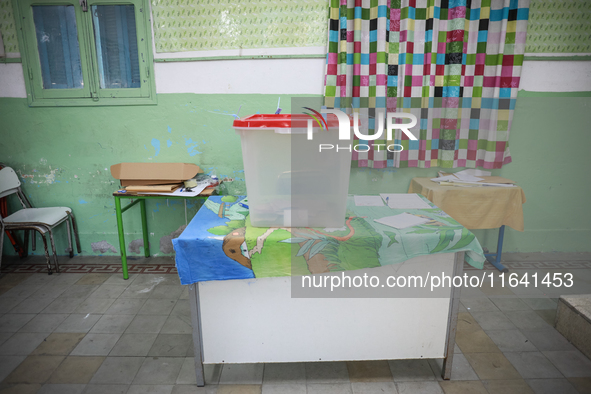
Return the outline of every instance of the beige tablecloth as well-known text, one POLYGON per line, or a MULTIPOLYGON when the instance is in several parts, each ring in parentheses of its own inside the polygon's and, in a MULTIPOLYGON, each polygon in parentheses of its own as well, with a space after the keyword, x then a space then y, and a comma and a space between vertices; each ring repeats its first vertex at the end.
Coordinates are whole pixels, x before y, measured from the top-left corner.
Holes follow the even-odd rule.
POLYGON ((468 229, 485 229, 498 228, 503 224, 519 231, 524 231, 524 225, 522 204, 526 202, 524 192, 519 186, 511 187, 467 187, 441 186, 427 178, 412 178, 408 192, 421 194, 427 198, 446 213, 468 229))

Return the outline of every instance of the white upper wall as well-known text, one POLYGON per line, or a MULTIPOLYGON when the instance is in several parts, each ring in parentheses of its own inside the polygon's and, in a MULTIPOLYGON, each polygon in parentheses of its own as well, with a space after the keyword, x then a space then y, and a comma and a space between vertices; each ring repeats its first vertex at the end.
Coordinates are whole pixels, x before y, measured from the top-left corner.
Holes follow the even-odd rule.
POLYGON ((591 61, 524 61, 522 71, 519 89, 538 92, 562 92, 591 91, 591 61))
MULTIPOLYGON (((270 48, 169 53, 154 53, 154 57, 161 60, 187 58, 187 61, 155 62, 154 67, 157 93, 236 94, 300 94, 319 95, 323 93, 325 62, 325 58, 301 58, 306 55, 320 55, 325 53, 325 47, 304 47, 300 48, 270 48), (200 57, 213 57, 288 56, 295 55, 301 57, 284 59, 196 60, 200 57)), ((541 92, 560 92, 591 91, 591 61, 524 61, 522 68, 520 89, 541 92)), ((13 97, 26 98, 26 93, 22 65, 18 63, 0 64, 0 97, 13 97)), ((14 57, 19 54, 8 54, 14 57)))
POLYGON ((205 61, 164 63, 155 63, 155 73, 157 93, 188 93, 211 94, 218 93, 241 94, 257 93, 262 94, 302 94, 319 95, 323 93, 325 60, 320 58, 312 59, 273 59, 205 61))
MULTIPOLYGON (((223 60, 154 63, 157 93, 236 94, 298 94, 321 95, 323 91, 325 60, 321 58, 295 58, 291 59, 223 60)), ((520 89, 538 92, 562 92, 591 91, 591 61, 524 61, 522 69, 520 89)), ((20 63, 0 64, 0 97, 11 97, 26 98, 26 94, 22 67, 20 63)))
POLYGON ((0 63, 0 97, 5 97, 26 98, 25 84, 22 65, 21 63, 8 63, 4 64, 0 63))

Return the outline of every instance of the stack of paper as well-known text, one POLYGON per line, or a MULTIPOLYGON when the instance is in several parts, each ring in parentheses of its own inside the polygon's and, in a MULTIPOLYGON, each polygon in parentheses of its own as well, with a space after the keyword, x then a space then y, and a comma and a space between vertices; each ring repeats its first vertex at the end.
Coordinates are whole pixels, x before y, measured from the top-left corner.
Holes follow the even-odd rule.
POLYGON ((496 176, 491 176, 491 172, 472 169, 468 169, 457 172, 453 174, 449 174, 430 179, 440 184, 440 185, 461 186, 467 187, 472 186, 486 186, 509 187, 515 187, 514 182, 508 179, 496 176))
POLYGON ((430 221, 430 219, 420 217, 407 213, 402 213, 402 214, 386 217, 378 219, 374 219, 374 221, 394 228, 401 229, 418 225, 423 224, 430 221))
POLYGON ((381 197, 377 196, 365 196, 355 195, 354 198, 356 207, 357 206, 383 206, 384 204, 381 197))
POLYGON ((173 192, 166 193, 144 192, 138 192, 138 194, 144 194, 163 195, 167 196, 190 197, 194 197, 198 195, 205 189, 207 185, 203 184, 195 187, 189 190, 186 188, 179 188, 173 192))
POLYGON ((432 207, 426 202, 422 199, 416 194, 402 193, 381 193, 380 195, 382 199, 386 202, 389 207, 395 209, 431 209, 432 207))
POLYGON ((461 181, 468 182, 475 182, 484 181, 484 178, 482 178, 461 172, 453 174, 461 181))
POLYGON ((153 192, 166 192, 170 193, 177 189, 182 185, 178 184, 164 184, 162 185, 134 185, 126 186, 126 191, 140 192, 144 192, 148 193, 153 192))
POLYGON ((431 181, 439 183, 444 182, 450 182, 459 180, 458 178, 453 175, 444 175, 446 176, 442 176, 435 178, 431 178, 431 181))
POLYGON ((455 173, 455 175, 459 175, 462 174, 479 177, 482 176, 491 176, 491 172, 489 171, 480 170, 476 169, 467 169, 455 173))

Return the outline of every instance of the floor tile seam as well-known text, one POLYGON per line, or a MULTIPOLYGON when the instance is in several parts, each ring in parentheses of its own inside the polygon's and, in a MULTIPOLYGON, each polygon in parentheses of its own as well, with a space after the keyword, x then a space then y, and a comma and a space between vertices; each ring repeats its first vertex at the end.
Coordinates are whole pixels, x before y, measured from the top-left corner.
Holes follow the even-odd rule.
POLYGON ((518 328, 513 322, 510 318, 510 317, 506 315, 506 313, 500 310, 496 311, 473 311, 469 310, 467 313, 471 314, 470 315, 474 320, 480 327, 483 330, 485 330, 472 313, 473 312, 480 313, 480 312, 484 313, 491 312, 499 312, 512 323, 515 327, 516 328, 518 328))
MULTIPOLYGON (((58 365, 47 378, 47 381, 41 384, 49 384, 49 379, 50 381, 51 377, 59 368, 65 361, 71 355, 65 355, 67 356, 62 356, 63 358, 61 362, 58 365)), ((77 356, 71 356, 74 357, 79 357, 77 356)), ((42 355, 41 357, 43 357, 42 355)))
MULTIPOLYGON (((510 364, 520 376, 523 380, 528 379, 536 379, 534 378, 527 378, 523 377, 517 368, 505 354, 506 352, 501 352, 503 356, 510 364)), ((559 372, 562 377, 562 378, 567 379, 567 378, 560 370, 557 365, 556 365, 550 360, 549 360, 543 352, 539 351, 538 353, 542 354, 547 361, 559 372)), ((503 380, 502 378, 498 379, 483 379, 478 376, 480 381, 485 382, 483 381, 492 380, 503 380)), ((478 353, 468 353, 471 354, 498 354, 496 353, 485 352, 482 352, 478 353)), ((508 353, 530 353, 529 352, 522 352, 507 352, 508 353)), ((474 368, 470 362, 469 358, 467 358, 469 363, 472 368, 474 368)), ((556 378, 559 379, 561 378, 556 378)))
MULTIPOLYGON (((36 348, 31 350, 29 353, 25 354, 4 354, 0 353, 0 356, 23 356, 27 357, 33 353, 41 344, 39 344, 36 348)), ((51 333, 43 332, 23 332, 21 333, 30 334, 48 334, 47 336, 51 335, 51 333)), ((13 336, 21 332, 19 331, 18 331, 14 333, 2 343, 1 347, 2 346, 8 342, 13 336)))
MULTIPOLYGON (((178 371, 173 380, 175 382, 177 381, 180 375, 184 361, 187 357, 188 356, 144 356, 144 361, 134 376, 133 380, 132 378, 132 382, 133 382, 139 373, 144 364, 147 359, 151 358, 155 359, 164 358, 183 359, 183 363, 182 361, 178 370, 178 371)), ((176 382, 171 384, 176 385, 176 382)), ((221 377, 221 372, 220 375, 221 377)))
MULTIPOLYGON (((144 364, 148 356, 104 356, 105 359, 101 365, 105 363, 109 357, 114 358, 129 358, 142 359, 142 362, 141 362, 139 367, 133 376, 130 380, 131 383, 125 384, 122 385, 127 385, 129 386, 133 384, 133 382, 144 364)), ((95 383, 98 384, 103 385, 112 384, 116 384, 114 383, 95 383)), ((99 367, 93 376, 98 372, 100 368, 99 367)))
MULTIPOLYGON (((562 377, 563 378, 551 378, 554 379, 567 379, 567 378, 554 362, 547 357, 541 350, 536 353, 540 353, 546 361, 550 363, 562 377)), ((523 379, 537 379, 535 378, 526 378, 522 376, 523 379)), ((510 359, 506 357, 512 365, 513 364, 510 359)), ((513 366, 517 371, 517 368, 514 364, 513 366)), ((512 352, 515 353, 521 353, 519 352, 512 352)))
POLYGON ((167 314, 159 314, 149 313, 150 314, 143 313, 139 313, 139 312, 135 315, 138 316, 166 316, 170 316, 170 312, 167 314))
MULTIPOLYGON (((515 313, 531 312, 535 313, 538 317, 543 319, 539 314, 538 312, 544 310, 550 310, 548 309, 536 310, 530 309, 532 310, 523 311, 525 310, 517 311, 501 311, 505 316, 508 319, 519 329, 520 327, 516 324, 515 323, 507 313, 509 312, 511 313, 515 313)), ((549 324, 548 325, 549 327, 553 327, 549 324)), ((546 328, 548 327, 543 327, 546 328)))
MULTIPOLYGON (((484 330, 485 332, 489 337, 490 339, 490 336, 487 331, 496 331, 494 332, 503 331, 517 331, 527 339, 527 343, 528 343, 536 349, 537 350, 531 350, 532 351, 536 351, 541 352, 535 344, 528 338, 527 337, 523 331, 518 328, 514 329, 500 329, 488 330, 484 330)), ((530 350, 529 350, 526 352, 530 352, 530 350)), ((502 350, 500 351, 504 353, 502 350)))
MULTIPOLYGON (((439 369, 439 367, 436 362, 430 363, 432 362, 428 362, 429 366, 430 367, 434 377, 435 377, 435 381, 439 381, 439 378, 444 378, 441 375, 443 371, 443 369, 439 369), (436 366, 438 370, 434 370, 436 366)), ((457 353, 453 353, 452 358, 452 366, 453 364, 453 357, 455 357, 457 353)), ((392 380, 394 380, 394 374, 392 374, 392 380)), ((431 360, 435 360, 437 359, 433 359, 431 360)), ((443 368, 443 363, 442 366, 443 368)))
MULTIPOLYGON (((57 299, 55 299, 50 303, 43 309, 37 314, 44 314, 61 313, 65 313, 63 312, 44 312, 45 310, 49 308, 49 306, 57 299)), ((73 314, 77 308, 89 298, 93 294, 91 294, 86 297, 87 298, 82 299, 82 301, 76 305, 76 307, 73 312, 65 312, 68 313, 73 314)), ((67 297, 70 298, 81 298, 79 297, 67 297)))
MULTIPOLYGON (((96 313, 85 313, 87 314, 81 313, 72 313, 68 316, 53 332, 64 333, 72 333, 68 331, 56 331, 59 327, 62 324, 72 316, 75 315, 84 315, 85 317, 96 316, 102 316, 102 314, 96 313)), ((85 336, 89 334, 91 329, 93 328, 96 323, 101 319, 99 317, 86 332, 73 332, 76 333, 80 333, 85 335, 85 336)))
MULTIPOLYGON (((492 341, 492 338, 488 335, 487 331, 503 331, 503 329, 497 330, 486 330, 483 328, 482 327, 474 317, 473 315, 472 317, 476 323, 477 325, 478 323, 479 328, 474 330, 461 330, 461 332, 470 332, 483 331, 490 340, 492 341)), ((510 328, 506 330, 512 330, 512 328, 510 328)), ((457 335, 457 331, 456 329, 456 333, 457 335)), ((515 328, 517 328, 516 326, 515 328)), ((473 351, 472 353, 474 353, 473 351)))
MULTIPOLYGON (((51 376, 63 362, 67 357, 68 356, 58 355, 28 355, 13 369, 11 373, 7 375, 5 379, 1 383, 5 383, 6 378, 7 378, 22 364, 30 357, 40 357, 38 358, 50 357, 54 358, 57 357, 61 357, 62 359, 58 365, 53 370, 48 376, 46 380, 42 383, 34 382, 42 385, 47 384, 47 383, 51 376)), ((22 383, 13 383, 16 384, 24 384, 22 383)), ((26 384, 32 384, 30 383, 23 383, 26 384)))
POLYGON ((553 330, 558 334, 560 334, 562 337, 562 334, 556 330, 556 328, 550 325, 547 326, 549 327, 541 328, 528 329, 518 328, 520 327, 516 328, 527 338, 526 332, 540 332, 544 331, 553 330))
POLYGON ((92 334, 120 334, 122 335, 126 332, 124 331, 117 331, 111 332, 113 331, 95 331, 93 332, 92 330, 87 333, 92 334))

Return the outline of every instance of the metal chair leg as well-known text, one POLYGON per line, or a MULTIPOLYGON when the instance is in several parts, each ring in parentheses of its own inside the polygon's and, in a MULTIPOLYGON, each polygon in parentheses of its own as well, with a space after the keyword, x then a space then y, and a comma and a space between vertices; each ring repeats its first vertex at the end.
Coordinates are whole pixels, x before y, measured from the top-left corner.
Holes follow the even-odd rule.
POLYGON ((4 224, 0 219, 0 267, 1 269, 2 257, 3 248, 4 238, 4 224))
POLYGON ((52 275, 53 272, 52 271, 51 262, 48 250, 47 241, 43 233, 38 229, 39 234, 40 234, 44 244, 44 249, 46 260, 47 267, 48 271, 48 275, 52 275))
POLYGON ((68 215, 71 220, 73 230, 77 248, 78 253, 80 254, 81 252, 81 248, 79 236, 76 222, 75 218, 72 212, 69 212, 68 215))
POLYGON ((50 240, 53 253, 53 258, 56 272, 59 273, 59 266, 57 257, 55 244, 54 242, 52 230, 48 227, 47 226, 47 231, 49 235, 50 240))
POLYGON ((35 233, 34 235, 34 230, 24 230, 23 250, 23 253, 22 258, 26 258, 28 256, 29 242, 30 235, 32 234, 34 239, 35 233))
MULTIPOLYGON (((36 251, 36 238, 35 234, 33 230, 31 230, 31 249, 32 251, 36 251)), ((25 231, 27 231, 26 229, 25 231)))
POLYGON ((74 255, 74 253, 72 243, 72 238, 70 230, 70 222, 68 217, 65 222, 66 224, 68 240, 68 247, 67 251, 69 252, 69 256, 71 259, 74 255))

